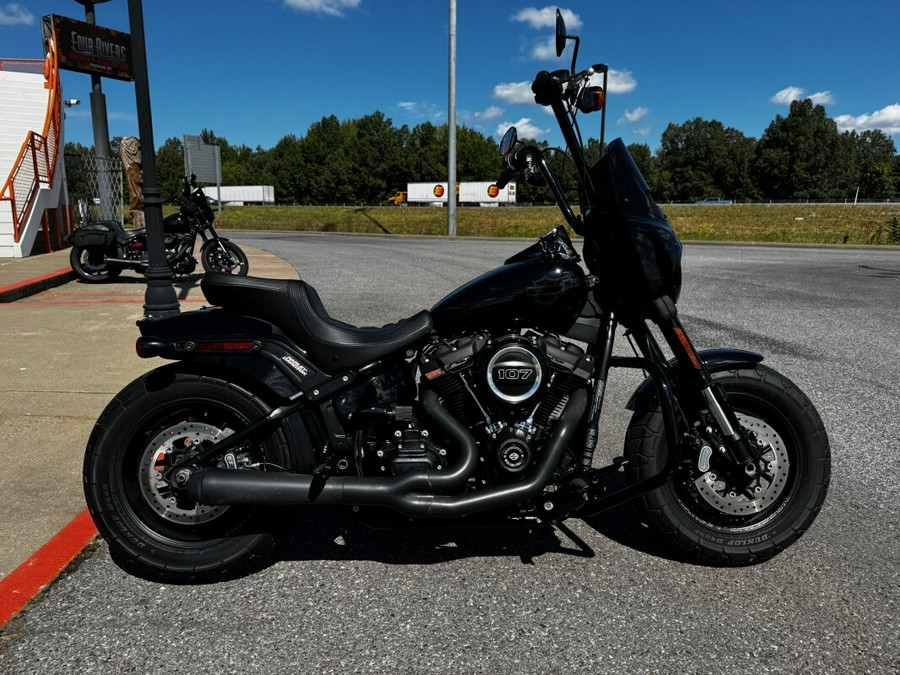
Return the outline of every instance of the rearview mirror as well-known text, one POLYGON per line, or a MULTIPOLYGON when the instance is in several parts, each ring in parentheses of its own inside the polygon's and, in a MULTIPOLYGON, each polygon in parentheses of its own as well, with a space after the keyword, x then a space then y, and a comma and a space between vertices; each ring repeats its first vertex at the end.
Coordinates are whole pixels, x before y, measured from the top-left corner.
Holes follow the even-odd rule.
POLYGON ((565 49, 567 34, 566 26, 560 10, 556 9, 556 16, 555 43, 557 57, 560 57, 565 49))
POLYGON ((501 140, 499 149, 501 156, 505 156, 510 153, 516 144, 517 140, 517 132, 516 127, 512 126, 507 131, 501 140))

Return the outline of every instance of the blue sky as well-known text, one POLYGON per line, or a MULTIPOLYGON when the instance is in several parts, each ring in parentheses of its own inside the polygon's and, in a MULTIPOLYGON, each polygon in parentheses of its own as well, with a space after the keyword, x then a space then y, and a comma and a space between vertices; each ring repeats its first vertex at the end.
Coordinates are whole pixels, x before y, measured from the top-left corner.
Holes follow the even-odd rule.
MULTIPOLYGON (((144 7, 155 144, 208 128, 232 143, 271 148, 286 134, 304 135, 310 124, 331 113, 344 120, 382 110, 396 125, 447 122, 448 3, 444 0, 144 0, 144 7)), ((900 1, 887 0, 592 0, 563 4, 571 31, 581 34, 579 66, 602 61, 612 68, 607 134, 657 147, 666 125, 695 118, 716 119, 757 139, 777 114, 786 114, 791 99, 806 95, 823 104, 842 129, 880 128, 900 143, 900 61, 895 48, 900 21, 900 1)), ((509 123, 516 123, 521 133, 559 143, 553 118, 530 97, 529 84, 539 70, 569 67, 570 53, 557 60, 551 48, 553 5, 526 2, 458 0, 458 121, 497 138, 509 123)), ((73 0, 0 1, 0 57, 41 57, 39 16, 53 13, 84 20, 84 8, 73 0)), ((63 70, 64 96, 82 100, 82 106, 68 110, 65 139, 90 145, 89 76, 63 70)), ((133 85, 105 79, 110 135, 138 135, 133 85)), ((112 0, 96 6, 97 24, 128 33, 127 0, 112 0)), ((599 114, 583 120, 584 134, 599 136, 599 114)))

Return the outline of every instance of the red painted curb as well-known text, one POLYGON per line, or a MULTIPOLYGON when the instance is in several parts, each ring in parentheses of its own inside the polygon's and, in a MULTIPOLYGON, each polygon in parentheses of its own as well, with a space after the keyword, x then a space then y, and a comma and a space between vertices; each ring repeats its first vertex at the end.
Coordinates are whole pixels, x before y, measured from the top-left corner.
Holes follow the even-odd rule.
POLYGON ((5 303, 10 303, 36 293, 62 284, 77 277, 71 268, 64 268, 54 272, 9 285, 0 288, 0 302, 5 303))
POLYGON ((20 566, 0 581, 0 628, 41 590, 56 578, 60 571, 78 555, 87 543, 98 534, 87 508, 85 509, 20 566))

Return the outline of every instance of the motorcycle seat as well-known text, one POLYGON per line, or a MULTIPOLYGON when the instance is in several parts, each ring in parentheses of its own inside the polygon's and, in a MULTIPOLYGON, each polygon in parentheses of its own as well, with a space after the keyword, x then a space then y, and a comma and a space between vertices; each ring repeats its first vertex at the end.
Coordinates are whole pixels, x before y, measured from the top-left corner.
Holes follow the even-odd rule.
POLYGON ((146 231, 144 228, 140 229, 126 230, 118 220, 109 220, 107 221, 100 221, 96 224, 107 227, 115 232, 116 238, 119 243, 125 243, 134 238, 144 236, 146 231))
POLYGON ((432 331, 432 317, 429 311, 422 311, 406 319, 380 327, 358 327, 336 320, 329 316, 314 288, 304 281, 267 279, 210 272, 203 275, 201 288, 208 302, 232 312, 269 321, 278 327, 308 353, 325 372, 356 368, 413 345, 432 331))
POLYGON ((141 237, 145 235, 146 231, 145 229, 126 230, 120 227, 116 232, 117 240, 121 243, 125 243, 131 239, 141 237))
POLYGON ((144 236, 146 231, 145 229, 140 229, 128 230, 124 229, 120 222, 116 220, 101 220, 86 226, 82 229, 99 230, 110 230, 115 233, 116 239, 119 243, 125 243, 134 238, 144 236))

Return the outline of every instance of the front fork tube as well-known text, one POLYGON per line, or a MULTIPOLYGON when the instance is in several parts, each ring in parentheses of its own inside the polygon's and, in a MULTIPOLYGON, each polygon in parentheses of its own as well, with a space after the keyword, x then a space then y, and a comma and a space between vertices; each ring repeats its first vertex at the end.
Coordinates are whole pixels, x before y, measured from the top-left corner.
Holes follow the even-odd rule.
POLYGON ((597 349, 594 355, 597 360, 595 364, 595 375, 590 410, 581 461, 582 469, 591 469, 593 457, 598 438, 600 417, 606 388, 617 323, 612 314, 607 312, 601 316, 600 338, 597 349))
POLYGON ((757 456, 748 438, 742 431, 736 416, 729 404, 723 391, 714 383, 708 370, 697 354, 674 310, 673 304, 670 312, 663 312, 654 318, 667 343, 678 361, 680 371, 688 388, 698 391, 706 407, 709 411, 720 431, 723 444, 718 451, 725 454, 749 476, 755 475, 757 468, 756 464, 757 456))

